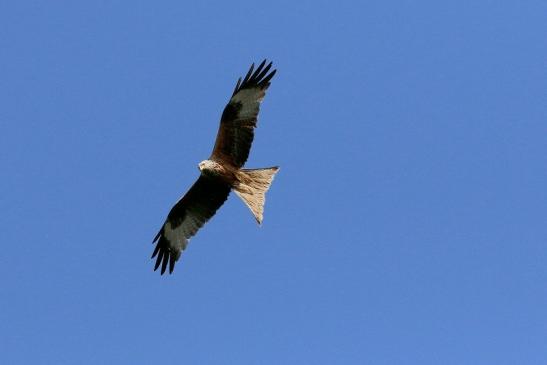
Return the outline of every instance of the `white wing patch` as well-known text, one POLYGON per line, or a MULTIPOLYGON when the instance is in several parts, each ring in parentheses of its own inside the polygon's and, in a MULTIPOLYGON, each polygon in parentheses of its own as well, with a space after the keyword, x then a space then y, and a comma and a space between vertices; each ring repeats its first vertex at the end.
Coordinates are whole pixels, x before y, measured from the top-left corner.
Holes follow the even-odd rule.
POLYGON ((170 222, 165 223, 164 231, 164 235, 168 242, 171 248, 176 251, 179 250, 183 250, 186 248, 188 241, 185 227, 187 219, 183 223, 174 229, 173 230, 172 226, 170 222))
POLYGON ((164 229, 164 235, 168 242, 171 248, 177 250, 184 250, 187 246, 189 238, 195 235, 195 234, 203 224, 198 218, 189 211, 181 224, 174 229, 170 221, 166 221, 164 229))
POLYGON ((236 103, 241 103, 242 107, 238 112, 238 119, 245 119, 252 118, 256 117, 259 111, 259 104, 263 99, 265 94, 264 91, 258 88, 248 89, 240 90, 237 94, 233 96, 232 101, 236 103))
POLYGON ((190 213, 186 215, 186 217, 183 222, 179 228, 182 228, 183 234, 188 238, 194 235, 195 233, 200 227, 199 220, 198 222, 197 218, 190 213))

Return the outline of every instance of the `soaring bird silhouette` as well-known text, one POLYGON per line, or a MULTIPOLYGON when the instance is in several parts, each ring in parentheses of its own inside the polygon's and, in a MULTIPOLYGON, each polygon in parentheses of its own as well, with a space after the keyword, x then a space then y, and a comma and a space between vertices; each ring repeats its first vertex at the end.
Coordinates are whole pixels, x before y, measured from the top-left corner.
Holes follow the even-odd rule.
POLYGON ((210 157, 199 164, 200 176, 190 189, 171 209, 162 227, 153 240, 156 245, 151 258, 157 257, 154 270, 161 266, 161 275, 165 273, 168 263, 171 274, 182 252, 187 246, 189 239, 211 218, 227 199, 230 191, 234 190, 251 211, 259 225, 262 224, 266 190, 268 190, 279 167, 274 167, 255 169, 242 169, 249 155, 254 136, 259 108, 276 70, 271 71, 272 63, 267 64, 265 59, 255 70, 253 63, 243 80, 239 78, 233 93, 222 114, 220 125, 213 151, 210 157))

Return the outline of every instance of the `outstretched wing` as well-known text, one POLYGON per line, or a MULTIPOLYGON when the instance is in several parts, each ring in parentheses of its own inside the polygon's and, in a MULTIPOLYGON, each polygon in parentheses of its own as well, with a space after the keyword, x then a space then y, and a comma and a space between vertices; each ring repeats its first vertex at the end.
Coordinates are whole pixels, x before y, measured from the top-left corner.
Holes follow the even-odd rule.
POLYGON ((231 186, 218 178, 201 175, 190 189, 172 208, 168 215, 164 224, 152 242, 157 244, 152 255, 152 259, 158 254, 154 270, 157 270, 161 263, 161 274, 163 275, 169 262, 169 273, 172 273, 176 262, 180 258, 182 251, 186 248, 189 238, 195 235, 198 230, 210 219, 226 200, 230 192, 231 186))
POLYGON ((271 61, 266 67, 266 60, 264 60, 253 73, 254 63, 250 68, 242 82, 240 77, 231 98, 223 112, 215 145, 210 159, 216 161, 229 163, 234 166, 240 168, 244 165, 248 157, 254 136, 254 129, 257 124, 257 119, 260 104, 264 97, 266 91, 270 85, 270 81, 275 74, 277 70, 270 71, 272 65, 271 61))

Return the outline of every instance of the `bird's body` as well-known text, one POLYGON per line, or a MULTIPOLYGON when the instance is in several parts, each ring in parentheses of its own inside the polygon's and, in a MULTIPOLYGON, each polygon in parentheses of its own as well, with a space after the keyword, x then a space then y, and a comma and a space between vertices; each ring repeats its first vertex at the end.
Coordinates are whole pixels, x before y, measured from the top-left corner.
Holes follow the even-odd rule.
POLYGON ((232 96, 223 113, 213 152, 210 157, 199 164, 200 176, 190 189, 171 209, 164 224, 153 241, 156 245, 152 257, 158 255, 154 270, 160 266, 163 275, 169 263, 169 272, 172 273, 176 262, 187 245, 189 239, 211 218, 227 199, 230 192, 233 189, 250 209, 258 223, 262 224, 265 195, 279 167, 256 169, 242 169, 249 154, 254 135, 260 104, 276 70, 269 72, 271 63, 266 66, 264 60, 253 74, 254 64, 243 80, 239 79, 232 96))
POLYGON ((225 165, 219 163, 212 160, 203 160, 198 166, 201 173, 207 176, 216 176, 221 177, 221 179, 230 184, 234 183, 236 179, 236 174, 238 170, 235 166, 225 165))

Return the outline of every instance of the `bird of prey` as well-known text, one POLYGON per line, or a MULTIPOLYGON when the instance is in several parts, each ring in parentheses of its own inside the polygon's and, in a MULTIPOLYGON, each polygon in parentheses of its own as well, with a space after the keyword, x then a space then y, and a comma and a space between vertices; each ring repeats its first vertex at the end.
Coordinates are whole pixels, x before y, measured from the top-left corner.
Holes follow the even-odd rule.
POLYGON ((254 63, 244 78, 238 80, 232 95, 222 114, 215 144, 211 156, 199 164, 200 176, 190 189, 171 209, 162 227, 153 240, 156 245, 151 258, 157 256, 154 271, 161 267, 162 276, 169 264, 169 273, 173 272, 175 264, 186 247, 190 238, 211 218, 227 199, 233 189, 251 211, 259 225, 262 224, 266 190, 267 192, 279 167, 274 167, 255 169, 242 169, 248 157, 256 128, 259 108, 276 70, 271 71, 272 63, 267 64, 265 59, 254 71, 254 63))

